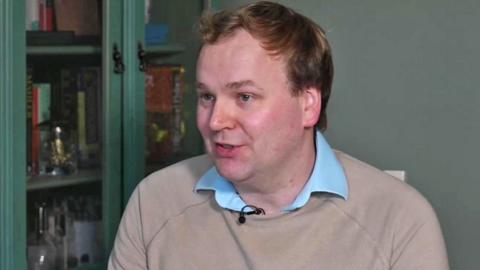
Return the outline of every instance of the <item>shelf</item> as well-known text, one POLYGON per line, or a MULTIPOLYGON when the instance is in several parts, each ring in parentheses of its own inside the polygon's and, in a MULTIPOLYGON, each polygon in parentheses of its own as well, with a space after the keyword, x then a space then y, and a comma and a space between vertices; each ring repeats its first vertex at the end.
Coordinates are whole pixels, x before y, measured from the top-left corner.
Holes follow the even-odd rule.
POLYGON ((27 46, 27 54, 30 55, 86 55, 101 54, 102 50, 101 46, 85 45, 68 46, 54 45, 44 45, 40 46, 27 46))
POLYGON ((187 48, 183 45, 179 44, 166 44, 162 45, 147 45, 146 49, 147 53, 147 55, 171 55, 180 53, 185 51, 186 49, 187 48))
POLYGON ((84 171, 78 171, 75 175, 63 176, 41 176, 35 177, 28 179, 27 186, 27 190, 30 191, 51 188, 63 187, 102 181, 101 180, 101 170, 86 170, 84 171))
MULTIPOLYGON (((27 54, 30 55, 86 55, 101 54, 102 50, 101 46, 85 45, 43 45, 39 46, 27 46, 27 54)), ((157 45, 147 46, 146 50, 149 55, 171 55, 180 53, 185 51, 186 49, 184 45, 174 44, 166 44, 164 45, 157 45)))
POLYGON ((107 268, 104 265, 100 264, 94 264, 90 265, 84 266, 79 266, 75 268, 72 269, 76 270, 101 270, 107 268))

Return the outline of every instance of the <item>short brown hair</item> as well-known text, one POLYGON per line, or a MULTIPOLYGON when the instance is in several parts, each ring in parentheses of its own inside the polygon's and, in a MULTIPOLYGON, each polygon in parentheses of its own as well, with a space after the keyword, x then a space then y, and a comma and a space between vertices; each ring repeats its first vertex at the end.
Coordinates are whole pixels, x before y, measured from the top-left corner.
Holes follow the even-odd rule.
POLYGON ((277 3, 266 1, 260 1, 240 7, 235 10, 204 14, 200 20, 199 31, 204 44, 212 44, 221 39, 233 34, 237 29, 244 29, 260 41, 265 49, 275 55, 281 55, 285 59, 287 66, 287 71, 293 94, 297 94, 309 87, 314 87, 321 92, 322 107, 319 119, 316 124, 317 128, 322 131, 326 130, 327 123, 326 108, 330 95, 333 77, 333 65, 330 46, 326 38, 324 30, 313 21, 291 9, 277 3))

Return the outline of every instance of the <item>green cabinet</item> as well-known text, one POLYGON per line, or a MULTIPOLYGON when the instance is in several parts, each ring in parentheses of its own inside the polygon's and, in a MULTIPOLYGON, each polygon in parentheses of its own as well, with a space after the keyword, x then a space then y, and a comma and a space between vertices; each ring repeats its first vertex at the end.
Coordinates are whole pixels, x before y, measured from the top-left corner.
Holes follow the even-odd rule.
MULTIPOLYGON (((25 31, 30 26, 31 18, 26 22, 33 0, 1 0, 0 5, 0 252, 0 269, 27 269, 29 255, 43 257, 46 249, 37 248, 40 238, 50 233, 48 244, 55 248, 55 269, 104 269, 112 245, 123 208, 135 186, 148 173, 179 159, 202 153, 201 141, 195 129, 194 86, 195 55, 199 45, 191 29, 202 10, 202 1, 191 1, 187 4, 160 0, 147 1, 148 10, 143 1, 115 0, 85 0, 95 5, 90 6, 88 21, 99 21, 97 31, 68 25, 80 21, 83 10, 73 4, 78 1, 48 0, 39 2, 51 4, 56 12, 40 18, 43 28, 53 23, 53 28, 42 31, 25 31), (148 110, 145 81, 150 68, 172 67, 182 69, 181 149, 175 152, 165 152, 156 163, 148 162, 148 110), (162 41, 153 41, 145 36, 147 19, 150 26, 168 27, 168 37, 162 41), (52 21, 48 22, 48 16, 53 16, 52 21), (93 31, 80 35, 81 31, 93 31)), ((51 12, 44 6, 40 6, 46 12, 51 12)))

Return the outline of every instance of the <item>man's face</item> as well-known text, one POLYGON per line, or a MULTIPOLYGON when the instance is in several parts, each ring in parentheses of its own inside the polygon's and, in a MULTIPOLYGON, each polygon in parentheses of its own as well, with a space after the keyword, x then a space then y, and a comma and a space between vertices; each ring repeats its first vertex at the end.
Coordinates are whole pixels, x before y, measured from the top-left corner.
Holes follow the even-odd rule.
POLYGON ((203 137, 206 149, 220 174, 236 184, 246 181, 273 177, 289 169, 303 157, 307 142, 313 150, 313 140, 306 142, 307 132, 311 133, 317 116, 305 115, 306 99, 303 94, 294 97, 290 91, 284 62, 281 58, 272 56, 260 46, 260 42, 243 30, 238 30, 234 35, 221 40, 215 44, 205 45, 200 53, 197 65, 197 91, 198 95, 197 112, 197 125, 203 137))

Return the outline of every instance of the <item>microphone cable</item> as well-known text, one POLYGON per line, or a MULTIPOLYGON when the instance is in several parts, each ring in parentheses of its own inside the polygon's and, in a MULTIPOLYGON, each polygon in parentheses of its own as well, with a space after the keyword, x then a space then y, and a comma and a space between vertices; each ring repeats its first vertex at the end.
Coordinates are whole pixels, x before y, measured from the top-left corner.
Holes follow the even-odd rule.
POLYGON ((241 210, 239 213, 239 216, 238 220, 239 224, 243 224, 246 222, 246 218, 245 215, 261 215, 261 214, 265 215, 265 213, 264 209, 251 205, 245 205, 241 210), (247 207, 248 208, 254 209, 251 211, 245 211, 247 207))

